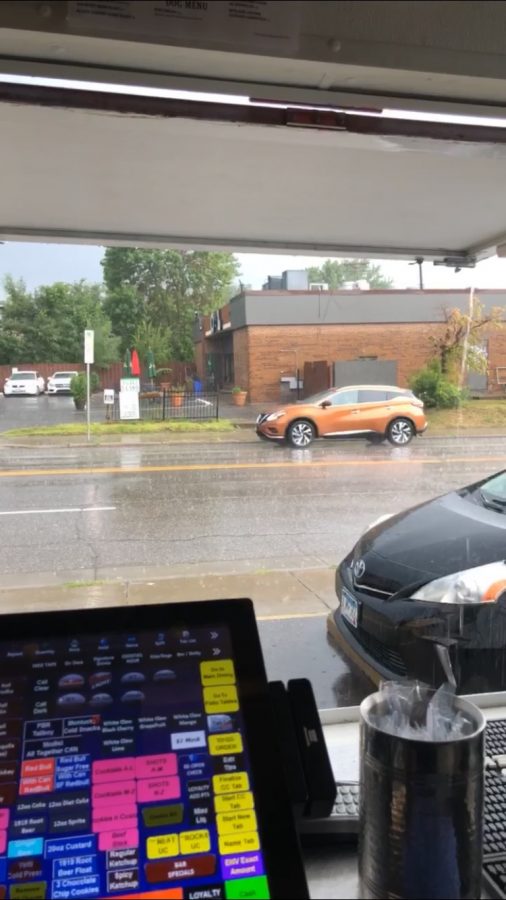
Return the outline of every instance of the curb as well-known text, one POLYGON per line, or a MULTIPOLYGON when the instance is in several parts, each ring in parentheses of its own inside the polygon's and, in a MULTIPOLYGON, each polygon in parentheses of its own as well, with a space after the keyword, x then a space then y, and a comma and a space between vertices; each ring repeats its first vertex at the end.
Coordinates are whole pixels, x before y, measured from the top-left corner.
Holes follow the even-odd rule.
MULTIPOLYGON (((168 436, 164 439, 145 441, 103 441, 99 440, 72 442, 65 441, 65 436, 60 440, 56 434, 52 443, 35 443, 36 437, 28 443, 20 442, 24 438, 3 438, 0 431, 0 449, 52 449, 56 447, 71 448, 103 449, 109 447, 141 447, 174 446, 193 444, 197 445, 206 443, 206 432, 181 434, 181 437, 175 439, 168 436)), ((208 432, 212 439, 207 442, 207 446, 229 444, 252 444, 259 445, 259 441, 254 431, 254 425, 242 423, 236 426, 238 431, 244 432, 250 429, 252 433, 250 439, 233 437, 233 432, 208 432)), ((421 439, 425 442, 468 440, 489 440, 506 439, 506 433, 502 432, 494 433, 460 433, 423 435, 421 439)))

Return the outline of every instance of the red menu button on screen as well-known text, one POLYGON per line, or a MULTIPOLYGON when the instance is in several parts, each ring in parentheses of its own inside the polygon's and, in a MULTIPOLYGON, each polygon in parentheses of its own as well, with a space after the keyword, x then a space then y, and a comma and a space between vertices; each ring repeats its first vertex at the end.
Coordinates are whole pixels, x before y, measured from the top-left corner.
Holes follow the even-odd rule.
POLYGON ((145 873, 147 881, 151 884, 163 883, 167 881, 211 876, 216 871, 216 857, 210 853, 202 855, 187 857, 179 857, 174 859, 157 862, 145 863, 145 873))

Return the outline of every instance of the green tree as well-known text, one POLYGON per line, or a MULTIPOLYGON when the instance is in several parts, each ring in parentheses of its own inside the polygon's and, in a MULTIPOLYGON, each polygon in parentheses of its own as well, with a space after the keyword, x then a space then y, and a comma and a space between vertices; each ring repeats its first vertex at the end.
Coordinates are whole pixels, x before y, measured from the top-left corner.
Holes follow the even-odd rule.
POLYGON ((26 361, 30 359, 29 350, 36 338, 35 330, 33 326, 35 312, 33 302, 33 297, 29 294, 23 281, 19 280, 15 281, 11 276, 6 276, 4 280, 4 291, 6 300, 0 321, 0 363, 13 363, 26 361))
MULTIPOLYGON (((222 305, 229 294, 230 286, 238 274, 238 265, 233 255, 228 253, 166 250, 151 250, 107 247, 103 260, 104 278, 109 295, 126 287, 135 289, 142 306, 144 320, 156 326, 171 329, 171 355, 174 359, 189 360, 193 358, 193 325, 195 313, 208 313, 222 305)), ((109 300, 106 308, 110 310, 109 300)))
POLYGON ((383 274, 380 266, 366 259, 345 259, 341 260, 326 260, 320 267, 312 267, 307 270, 310 282, 320 282, 327 283, 330 289, 339 289, 347 282, 353 282, 364 280, 368 282, 370 287, 374 289, 386 289, 392 287, 393 281, 383 274))
POLYGON ((91 321, 88 327, 94 329, 94 364, 96 368, 106 368, 113 363, 120 359, 120 339, 112 333, 111 323, 103 313, 95 321, 91 321))
POLYGON ((134 286, 125 283, 107 292, 103 302, 103 309, 111 324, 113 333, 120 339, 120 350, 122 357, 127 348, 131 348, 135 343, 134 336, 139 325, 144 320, 144 307, 142 299, 134 286))
POLYGON ((142 321, 138 326, 133 337, 133 345, 137 349, 142 364, 146 363, 147 354, 150 349, 153 353, 155 364, 157 367, 166 362, 170 359, 171 351, 171 334, 170 329, 164 326, 155 325, 148 321, 142 321))
POLYGON ((489 332, 504 328, 506 308, 494 307, 486 312, 483 305, 476 296, 470 310, 466 313, 457 308, 444 309, 444 328, 431 338, 431 344, 444 376, 457 381, 457 369, 461 370, 461 382, 466 371, 487 372, 487 357, 484 351, 484 337, 489 332))
POLYGON ((59 282, 41 287, 32 293, 28 292, 23 282, 7 277, 4 283, 6 299, 0 324, 0 362, 14 364, 22 362, 79 362, 83 356, 83 334, 86 327, 95 330, 95 363, 97 367, 104 367, 119 358, 119 340, 111 334, 111 324, 102 307, 102 286, 81 281, 73 284, 59 282))

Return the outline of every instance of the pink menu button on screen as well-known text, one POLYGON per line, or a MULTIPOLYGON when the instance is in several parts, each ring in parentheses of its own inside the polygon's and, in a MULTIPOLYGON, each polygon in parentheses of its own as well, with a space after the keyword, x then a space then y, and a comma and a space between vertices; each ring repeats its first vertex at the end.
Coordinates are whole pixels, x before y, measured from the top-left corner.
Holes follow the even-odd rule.
POLYGON ((158 778, 165 776, 176 776, 178 771, 177 762, 177 754, 173 753, 166 754, 143 756, 136 758, 135 762, 137 779, 158 778))
POLYGON ((130 803, 136 804, 136 784, 134 780, 122 782, 115 782, 107 784, 100 784, 92 786, 92 803, 93 807, 108 807, 119 804, 124 805, 130 803))
POLYGON ((105 851, 116 850, 139 847, 139 833, 137 829, 123 829, 99 833, 99 851, 105 851))
POLYGON ((166 778, 141 780, 137 784, 137 799, 139 803, 147 803, 156 801, 178 799, 181 795, 180 779, 177 777, 168 777, 166 778))
POLYGON ((135 804, 118 805, 113 804, 109 807, 99 807, 93 809, 92 831, 97 832, 136 828, 138 824, 137 812, 137 808, 135 804))

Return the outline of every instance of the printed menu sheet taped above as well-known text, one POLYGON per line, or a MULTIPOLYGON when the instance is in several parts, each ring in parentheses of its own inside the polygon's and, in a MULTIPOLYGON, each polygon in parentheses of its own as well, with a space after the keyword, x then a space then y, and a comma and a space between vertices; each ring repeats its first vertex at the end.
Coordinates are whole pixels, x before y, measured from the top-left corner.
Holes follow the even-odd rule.
POLYGON ((68 4, 67 24, 71 29, 96 34, 104 32, 113 32, 136 39, 149 39, 158 43, 166 43, 172 41, 205 45, 210 43, 224 45, 247 46, 249 51, 285 53, 293 52, 299 44, 301 3, 283 3, 272 0, 158 0, 71 0, 68 4))

